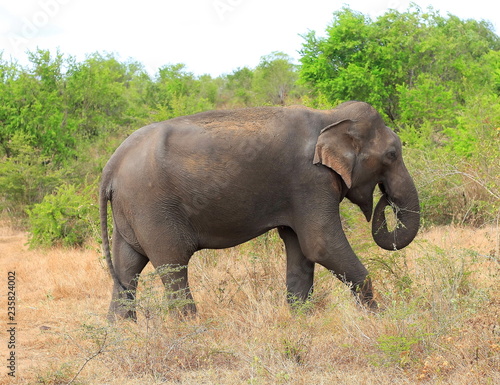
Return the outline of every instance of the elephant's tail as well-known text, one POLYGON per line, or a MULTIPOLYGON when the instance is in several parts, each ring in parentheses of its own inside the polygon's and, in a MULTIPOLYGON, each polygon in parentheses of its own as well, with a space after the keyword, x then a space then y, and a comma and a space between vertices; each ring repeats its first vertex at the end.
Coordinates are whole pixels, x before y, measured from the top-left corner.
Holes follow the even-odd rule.
POLYGON ((108 217, 107 213, 108 201, 111 201, 111 189, 107 189, 107 184, 104 179, 101 184, 100 195, 100 200, 99 204, 100 214, 100 220, 102 240, 102 248, 108 267, 109 272, 111 276, 116 287, 125 290, 127 289, 124 286, 120 281, 118 276, 114 268, 111 256, 109 237, 108 228, 108 217))

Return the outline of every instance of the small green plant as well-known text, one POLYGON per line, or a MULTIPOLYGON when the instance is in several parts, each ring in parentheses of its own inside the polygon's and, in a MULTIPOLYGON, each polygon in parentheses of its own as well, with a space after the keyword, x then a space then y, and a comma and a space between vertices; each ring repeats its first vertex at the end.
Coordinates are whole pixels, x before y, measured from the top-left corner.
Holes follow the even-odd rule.
MULTIPOLYGON (((36 381, 36 384, 49 385, 59 385, 68 384, 71 379, 75 375, 73 374, 74 368, 67 363, 63 363, 58 366, 52 365, 46 372, 42 374, 38 374, 36 381)), ((79 384, 79 382, 71 382, 75 385, 79 384)))
POLYGON ((412 349, 423 341, 421 336, 392 335, 382 335, 377 339, 378 347, 385 355, 388 359, 389 363, 395 363, 402 367, 404 367, 410 364, 412 359, 412 349))
POLYGON ((412 274, 408 266, 407 259, 407 254, 405 250, 388 253, 375 254, 370 260, 370 268, 380 276, 384 277, 380 284, 381 287, 385 287, 385 291, 388 293, 393 293, 389 296, 397 295, 395 296, 407 299, 415 296, 412 274))
POLYGON ((312 294, 304 301, 301 300, 292 295, 288 294, 288 298, 287 298, 290 303, 291 309, 294 315, 299 316, 303 316, 311 313, 317 304, 319 300, 318 295, 312 294))
POLYGON ((92 235, 92 226, 98 222, 98 209, 94 204, 89 189, 85 189, 81 191, 74 185, 64 185, 57 188, 53 194, 46 195, 41 203, 34 205, 32 209, 27 210, 31 232, 29 243, 31 247, 42 246, 52 246, 56 244, 61 244, 64 246, 81 246, 92 235))
POLYGON ((310 337, 306 336, 302 336, 298 339, 291 337, 287 337, 283 338, 282 343, 282 347, 284 356, 288 359, 300 365, 304 364, 310 349, 310 337))

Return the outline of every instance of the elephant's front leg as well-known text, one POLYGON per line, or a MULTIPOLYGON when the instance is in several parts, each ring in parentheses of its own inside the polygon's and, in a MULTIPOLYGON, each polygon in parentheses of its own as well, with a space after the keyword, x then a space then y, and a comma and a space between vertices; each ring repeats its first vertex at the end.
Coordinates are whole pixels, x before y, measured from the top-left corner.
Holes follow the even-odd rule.
POLYGON ((378 307, 373 294, 372 284, 367 270, 358 258, 352 249, 342 229, 339 212, 330 217, 318 215, 307 217, 302 221, 303 227, 297 232, 301 248, 308 259, 323 266, 332 272, 336 277, 349 286, 361 303, 371 309, 375 309, 378 307))
POLYGON ((287 293, 287 301, 292 304, 298 301, 302 302, 306 301, 313 291, 314 267, 314 263, 308 260, 304 255, 301 249, 296 233, 290 227, 282 227, 278 229, 279 233, 285 244, 287 259, 287 272, 286 277, 287 293))

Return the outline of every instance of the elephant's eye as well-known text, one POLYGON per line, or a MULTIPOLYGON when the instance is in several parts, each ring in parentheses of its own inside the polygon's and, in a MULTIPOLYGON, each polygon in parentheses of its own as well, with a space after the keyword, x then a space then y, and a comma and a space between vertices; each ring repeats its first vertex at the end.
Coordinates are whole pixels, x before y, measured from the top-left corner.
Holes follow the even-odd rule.
POLYGON ((397 154, 395 150, 391 150, 386 153, 386 159, 390 160, 391 161, 395 161, 397 158, 397 154))

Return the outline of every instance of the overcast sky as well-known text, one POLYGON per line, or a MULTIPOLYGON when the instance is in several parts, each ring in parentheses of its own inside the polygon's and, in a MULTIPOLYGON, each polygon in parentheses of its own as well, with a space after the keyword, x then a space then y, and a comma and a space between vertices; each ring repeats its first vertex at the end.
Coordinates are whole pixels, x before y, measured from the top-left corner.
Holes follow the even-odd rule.
MULTIPOLYGON (((150 73, 155 73, 158 67, 166 64, 185 63, 188 69, 198 75, 207 73, 216 76, 233 71, 243 66, 255 67, 259 62, 260 57, 275 51, 282 51, 297 59, 303 40, 300 35, 312 29, 322 36, 334 12, 346 6, 375 18, 391 8, 401 11, 407 10, 410 2, 405 0, 301 0, 148 0, 132 1, 120 0, 0 0, 0 47, 4 60, 14 59, 23 65, 27 63, 26 51, 41 48, 76 56, 78 60, 83 60, 86 54, 97 52, 113 52, 122 60, 133 59, 143 63, 150 73)), ((470 18, 492 22, 498 34, 500 29, 500 2, 489 0, 462 1, 458 0, 414 0, 424 10, 430 4, 444 15, 450 13, 463 19, 470 18)))

